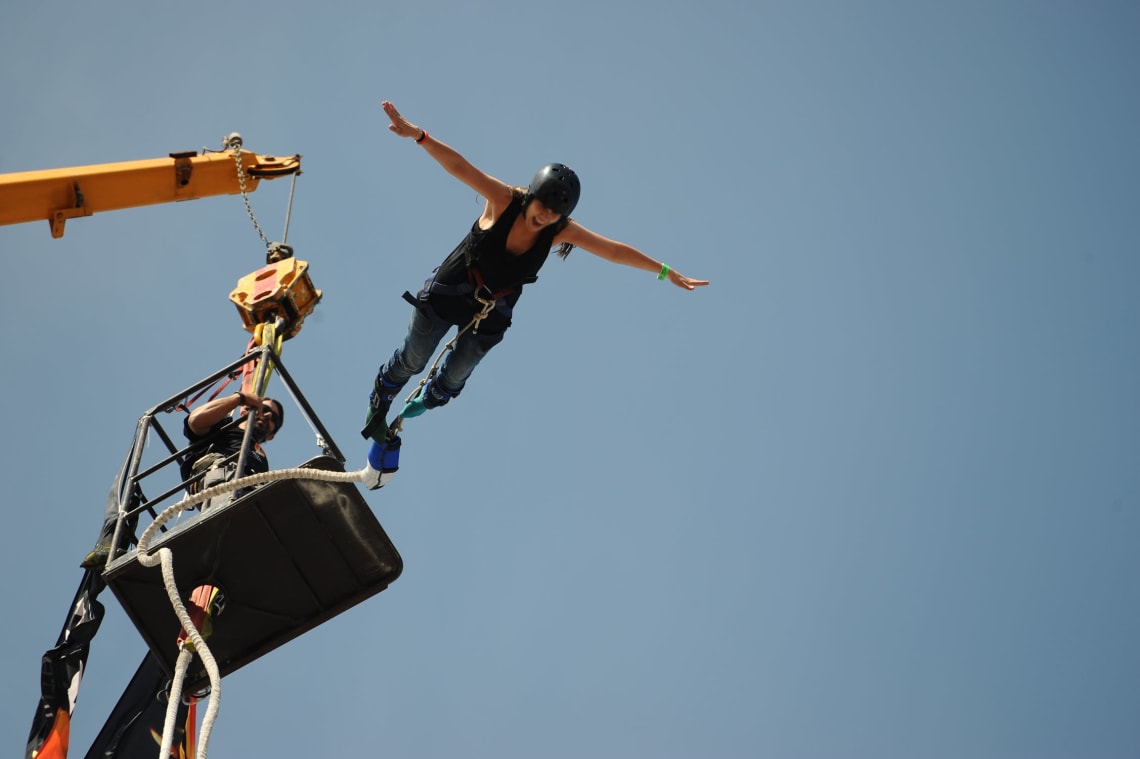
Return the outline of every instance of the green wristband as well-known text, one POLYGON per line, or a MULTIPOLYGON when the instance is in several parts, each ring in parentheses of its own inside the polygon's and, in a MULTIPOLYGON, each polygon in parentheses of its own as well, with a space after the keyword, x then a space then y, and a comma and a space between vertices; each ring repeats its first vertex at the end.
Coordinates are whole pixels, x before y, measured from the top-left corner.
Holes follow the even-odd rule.
POLYGON ((658 280, 664 280, 670 270, 670 268, 667 264, 663 264, 660 272, 658 276, 658 280))

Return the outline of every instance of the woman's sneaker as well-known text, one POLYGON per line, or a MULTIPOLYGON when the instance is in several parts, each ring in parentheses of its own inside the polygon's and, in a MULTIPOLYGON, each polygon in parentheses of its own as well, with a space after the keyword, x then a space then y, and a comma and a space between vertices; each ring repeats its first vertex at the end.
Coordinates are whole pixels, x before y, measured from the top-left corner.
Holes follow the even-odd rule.
POLYGON ((414 398, 406 404, 401 414, 404 419, 413 418, 422 414, 427 410, 439 407, 446 404, 453 396, 438 386, 434 378, 429 378, 426 384, 414 398))

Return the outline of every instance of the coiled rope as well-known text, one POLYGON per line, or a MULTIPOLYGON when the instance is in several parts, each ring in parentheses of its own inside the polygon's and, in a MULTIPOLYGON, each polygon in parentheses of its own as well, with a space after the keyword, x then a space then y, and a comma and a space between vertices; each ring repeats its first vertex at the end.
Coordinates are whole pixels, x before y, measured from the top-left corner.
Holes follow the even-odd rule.
POLYGON ((185 676, 195 651, 200 656, 210 681, 211 697, 204 716, 196 755, 198 759, 206 759, 209 737, 220 709, 221 679, 219 668, 203 637, 192 621, 183 603, 174 578, 173 555, 169 548, 160 548, 156 554, 150 554, 150 544, 160 527, 185 510, 214 497, 246 487, 282 480, 305 479, 328 482, 361 482, 366 470, 342 472, 305 468, 292 468, 254 474, 210 487, 194 494, 188 494, 180 501, 163 510, 139 537, 136 555, 141 565, 151 567, 161 564, 164 585, 173 608, 193 647, 184 646, 179 654, 169 697, 160 756, 170 756, 185 676))

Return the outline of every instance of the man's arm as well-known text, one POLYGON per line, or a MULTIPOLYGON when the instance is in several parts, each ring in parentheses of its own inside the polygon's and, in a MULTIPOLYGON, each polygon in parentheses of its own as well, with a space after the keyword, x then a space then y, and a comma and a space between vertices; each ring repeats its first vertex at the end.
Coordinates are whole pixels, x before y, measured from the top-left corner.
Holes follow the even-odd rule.
POLYGON ((232 394, 212 400, 192 410, 186 420, 188 428, 196 435, 204 435, 216 424, 240 406, 256 410, 261 408, 262 402, 261 397, 254 394, 239 391, 232 394))

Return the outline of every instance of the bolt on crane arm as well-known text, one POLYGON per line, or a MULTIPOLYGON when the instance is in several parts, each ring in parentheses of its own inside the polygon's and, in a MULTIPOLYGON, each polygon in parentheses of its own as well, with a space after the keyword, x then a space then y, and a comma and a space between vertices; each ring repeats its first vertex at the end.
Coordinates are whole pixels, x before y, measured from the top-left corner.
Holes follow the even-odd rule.
POLYGON ((18 173, 0 174, 0 225, 46 220, 50 223, 52 238, 63 237, 66 220, 101 212, 212 196, 254 191, 261 180, 300 173, 300 155, 281 157, 257 154, 237 148, 237 153, 233 150, 197 154, 193 151, 176 153, 163 158, 18 173), (244 185, 237 169, 239 155, 244 177, 244 185))

